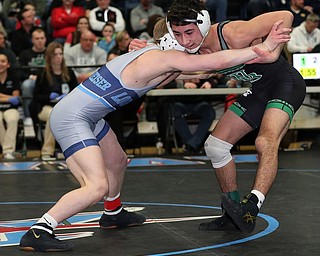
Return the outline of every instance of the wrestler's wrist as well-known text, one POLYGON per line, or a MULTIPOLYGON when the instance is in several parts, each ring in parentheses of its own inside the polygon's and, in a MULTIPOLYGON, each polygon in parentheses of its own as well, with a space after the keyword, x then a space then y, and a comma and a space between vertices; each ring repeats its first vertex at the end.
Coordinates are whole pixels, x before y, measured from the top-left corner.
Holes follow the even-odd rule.
POLYGON ((270 53, 272 53, 272 49, 271 51, 270 49, 267 45, 267 43, 266 45, 263 41, 261 44, 261 45, 263 49, 264 50, 270 53))

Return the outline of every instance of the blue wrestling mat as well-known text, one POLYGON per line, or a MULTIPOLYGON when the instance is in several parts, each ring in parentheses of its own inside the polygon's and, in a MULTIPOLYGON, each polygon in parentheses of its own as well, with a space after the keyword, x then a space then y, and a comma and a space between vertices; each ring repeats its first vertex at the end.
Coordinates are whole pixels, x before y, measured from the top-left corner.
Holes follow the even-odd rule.
MULTIPOLYGON (((198 159, 186 160, 173 159, 157 157, 155 158, 133 158, 129 159, 128 167, 134 167, 153 166, 163 166, 182 165, 187 165, 204 164, 206 163, 202 161, 198 161, 198 159)), ((203 160, 207 160, 209 159, 205 159, 203 160)))
POLYGON ((41 162, 37 162, 31 161, 33 162, 4 162, 0 163, 0 171, 8 171, 25 170, 39 170, 39 166, 41 165, 41 162))
MULTIPOLYGON (((182 159, 175 159, 159 157, 133 158, 129 158, 128 163, 128 167, 141 167, 164 166, 171 166, 194 165, 200 165, 205 164, 210 160, 205 156, 195 156, 189 157, 189 156, 182 159)), ((23 162, 22 161, 18 162, 0 162, 0 172, 23 171, 25 170, 34 171, 42 170, 47 171, 53 171, 66 170, 68 169, 65 161, 46 161, 48 162, 40 161, 27 161, 23 162)), ((256 153, 251 155, 234 155, 233 157, 236 163, 253 163, 258 162, 256 153)))
MULTIPOLYGON (((65 161, 29 161, 25 162, 0 162, 0 172, 3 171, 7 172, 16 171, 22 171, 26 170, 37 171, 39 170, 44 171, 53 171, 66 170, 68 169, 65 161)), ((173 159, 157 157, 150 157, 146 158, 128 158, 128 167, 141 167, 164 166, 173 166, 190 165, 194 165, 205 164, 205 162, 194 159, 195 160, 185 160, 173 159)))
MULTIPOLYGON (((236 163, 256 163, 258 162, 258 158, 257 154, 243 154, 239 155, 233 155, 233 158, 236 163)), ((189 157, 184 157, 185 159, 196 160, 208 161, 208 157, 206 156, 187 156, 189 157)))

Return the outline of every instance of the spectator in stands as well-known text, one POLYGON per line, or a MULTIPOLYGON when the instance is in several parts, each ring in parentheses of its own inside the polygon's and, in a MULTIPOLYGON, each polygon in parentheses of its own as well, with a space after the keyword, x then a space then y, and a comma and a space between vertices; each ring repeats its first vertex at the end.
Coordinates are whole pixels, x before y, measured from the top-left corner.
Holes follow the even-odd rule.
POLYGON ((21 11, 23 8, 24 3, 21 1, 2 1, 2 9, 1 13, 3 14, 5 20, 4 25, 8 34, 9 34, 16 30, 16 25, 18 21, 18 15, 21 11))
POLYGON ((304 0, 291 0, 289 11, 293 14, 294 18, 292 25, 292 27, 296 27, 300 25, 302 22, 306 20, 307 15, 313 12, 312 7, 304 5, 304 0))
MULTIPOLYGON (((209 133, 209 129, 216 115, 211 103, 202 96, 184 96, 182 97, 175 97, 171 107, 172 107, 172 115, 173 123, 175 130, 178 134, 182 141, 185 153, 198 153, 202 151, 202 145, 207 137, 209 133), (196 130, 193 133, 188 124, 188 118, 194 118, 199 119, 196 130)), ((183 80, 183 88, 188 89, 209 89, 213 87, 213 86, 209 80, 191 79, 189 80, 183 80)))
POLYGON ((22 82, 21 86, 21 90, 22 96, 26 98, 23 100, 24 120, 24 124, 28 126, 32 126, 32 120, 30 116, 29 107, 33 93, 34 88, 37 75, 39 71, 39 67, 43 67, 45 63, 45 56, 44 56, 46 48, 46 36, 45 31, 41 28, 35 28, 32 32, 32 46, 28 49, 22 51, 19 56, 19 60, 20 64, 23 68, 20 79, 22 82))
POLYGON ((223 21, 227 19, 227 15, 228 1, 226 0, 203 0, 208 11, 209 11, 212 23, 213 22, 219 22, 223 21))
POLYGON ((84 16, 79 17, 76 27, 78 28, 73 32, 69 33, 64 44, 64 51, 65 51, 72 46, 80 42, 80 36, 82 32, 88 29, 90 30, 89 20, 88 17, 84 16))
POLYGON ((317 14, 320 15, 320 1, 318 0, 305 0, 304 4, 306 5, 304 6, 310 6, 312 8, 312 12, 317 14))
POLYGON ((287 44, 287 48, 290 53, 295 53, 299 52, 303 53, 312 52, 316 45, 320 44, 320 35, 319 22, 320 20, 319 15, 315 14, 309 14, 306 19, 307 20, 303 22, 297 27, 293 28, 292 32, 291 33, 291 39, 287 44))
MULTIPOLYGON (((34 17, 34 20, 33 25, 36 27, 42 27, 42 21, 40 17, 38 16, 36 16, 36 9, 34 5, 30 3, 26 3, 23 7, 23 10, 29 10, 33 13, 34 17)), ((16 26, 16 30, 20 29, 21 27, 21 23, 17 20, 16 26)))
POLYGON ((64 52, 66 64, 69 66, 89 66, 87 67, 81 67, 73 69, 76 75, 77 79, 79 83, 89 77, 97 68, 96 66, 105 64, 107 57, 106 52, 95 44, 95 36, 92 31, 88 30, 82 32, 80 38, 80 43, 76 44, 64 52))
MULTIPOLYGON (((152 109, 152 104, 155 105, 154 115, 155 115, 154 119, 156 119, 158 131, 158 138, 160 138, 166 153, 172 153, 171 149, 172 149, 173 145, 170 143, 172 142, 169 137, 168 134, 169 131, 168 128, 170 124, 169 121, 170 117, 169 116, 170 103, 171 105, 173 97, 160 96, 158 97, 150 97, 150 99, 148 99, 148 102, 146 111, 148 111, 148 108, 152 115, 152 110, 150 110, 151 107, 152 109)), ((168 84, 167 84, 162 88, 165 89, 172 89, 177 88, 177 84, 175 79, 168 84)))
POLYGON ((98 39, 98 41, 97 45, 105 51, 107 55, 111 49, 116 45, 116 39, 115 41, 116 35, 115 30, 113 24, 108 22, 104 25, 104 26, 102 30, 102 38, 98 39))
POLYGON ((2 147, 3 158, 7 160, 14 160, 15 158, 14 154, 16 147, 16 139, 18 128, 18 124, 20 117, 19 110, 18 112, 17 108, 20 104, 19 95, 20 97, 20 85, 18 80, 14 73, 10 71, 10 64, 8 58, 4 53, 0 53, 0 143, 2 147), (4 122, 7 124, 5 129, 4 122))
POLYGON ((122 14, 120 10, 114 7, 110 6, 110 0, 96 0, 98 6, 90 11, 89 18, 90 25, 93 31, 97 36, 101 37, 101 32, 103 27, 106 22, 109 22, 113 24, 115 28, 115 31, 118 32, 124 30, 126 25, 122 14))
POLYGON ((34 90, 32 103, 30 105, 30 112, 35 114, 34 119, 34 123, 37 123, 37 118, 45 123, 44 141, 41 150, 41 154, 42 160, 50 160, 54 159, 55 144, 55 140, 51 132, 49 122, 49 116, 54 105, 79 84, 74 73, 71 68, 68 68, 65 63, 63 55, 63 46, 57 42, 51 42, 48 46, 45 55, 45 66, 43 72, 37 77, 34 90))
POLYGON ((4 11, 7 15, 10 11, 14 11, 17 13, 22 10, 25 6, 30 4, 31 5, 35 7, 36 11, 35 15, 41 18, 45 10, 47 2, 50 4, 49 2, 52 2, 49 0, 8 0, 10 1, 3 0, 5 1, 1 1, 3 6, 3 13, 4 11))
POLYGON ((53 30, 53 40, 62 43, 60 44, 64 44, 65 41, 68 34, 75 31, 79 17, 84 16, 85 12, 84 8, 80 6, 76 6, 73 4, 74 0, 62 0, 62 6, 53 8, 51 14, 51 23, 53 30))
POLYGON ((7 43, 5 34, 4 32, 0 30, 0 53, 7 55, 10 65, 11 70, 14 70, 15 74, 17 74, 17 72, 21 72, 17 69, 20 67, 20 64, 15 54, 10 48, 7 43))
MULTIPOLYGON (((45 23, 46 22, 47 31, 47 35, 49 33, 48 30, 52 29, 47 27, 50 26, 51 28, 51 17, 52 9, 56 7, 60 7, 62 5, 62 1, 60 0, 45 0, 45 4, 44 10, 42 15, 42 19, 45 23)), ((42 0, 38 0, 40 1, 42 0)))
MULTIPOLYGON (((8 35, 7 31, 4 25, 3 24, 2 19, 1 21, 1 17, 0 18, 0 32, 4 34, 5 37, 9 36, 8 35)), ((1 16, 1 12, 0 11, 0 16, 1 16)))
POLYGON ((141 33, 146 31, 148 22, 150 17, 157 14, 157 15, 164 16, 164 13, 161 7, 152 4, 150 0, 140 0, 140 4, 131 10, 130 17, 130 24, 132 29, 133 35, 131 36, 135 37, 139 37, 141 33))
POLYGON ((23 49, 24 50, 28 49, 32 47, 31 34, 32 29, 33 31, 34 25, 34 14, 32 11, 28 10, 21 10, 23 11, 19 12, 17 17, 19 21, 21 24, 21 28, 10 33, 9 36, 9 40, 11 44, 11 47, 14 52, 18 57, 23 49))
MULTIPOLYGON (((155 103, 156 107, 155 112, 158 130, 159 131, 158 135, 164 145, 165 150, 167 153, 171 153, 172 146, 172 142, 168 135, 170 131, 169 128, 170 123, 169 123, 171 116, 170 109, 172 103, 176 98, 172 96, 168 97, 164 96, 156 97, 155 102, 151 102, 151 104, 155 103)), ((229 80, 223 75, 219 74, 215 74, 207 80, 210 84, 211 88, 216 87, 226 87, 225 83, 229 80)), ((183 88, 183 80, 175 80, 164 86, 164 89, 168 89, 183 88)), ((184 100, 184 97, 178 97, 178 99, 184 100)), ((148 105, 150 105, 150 98, 148 101, 148 105)), ((202 84, 206 80, 201 80, 202 84)), ((193 88, 197 88, 194 85, 193 88)), ((192 152, 188 149, 190 153, 192 152)), ((189 99, 190 101, 190 96, 189 99)))
POLYGON ((130 43, 132 40, 132 39, 129 34, 126 30, 117 33, 115 40, 116 40, 116 44, 110 51, 108 55, 108 60, 110 60, 115 57, 126 53, 128 52, 128 48, 130 43))
POLYGON ((149 17, 149 21, 148 22, 146 31, 141 33, 138 39, 145 40, 149 43, 155 43, 153 34, 153 30, 155 25, 158 20, 158 19, 162 17, 161 15, 156 14, 149 17))

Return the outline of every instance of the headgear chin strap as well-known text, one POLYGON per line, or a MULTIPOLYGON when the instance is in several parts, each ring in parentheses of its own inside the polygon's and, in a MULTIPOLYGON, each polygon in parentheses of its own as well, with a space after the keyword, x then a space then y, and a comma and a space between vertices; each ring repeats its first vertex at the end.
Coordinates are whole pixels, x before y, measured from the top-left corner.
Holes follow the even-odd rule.
MULTIPOLYGON (((200 31, 203 38, 199 46, 193 49, 185 49, 190 53, 196 53, 204 42, 205 38, 208 34, 211 26, 211 21, 209 13, 207 10, 201 10, 203 11, 198 12, 197 17, 196 19, 183 19, 184 23, 185 22, 193 23, 197 25, 200 31)), ((166 19, 166 23, 168 31, 171 37, 175 39, 174 33, 173 32, 169 21, 167 20, 166 19)))
POLYGON ((180 45, 177 41, 177 40, 172 37, 171 37, 169 33, 168 33, 161 37, 160 39, 160 43, 159 43, 161 50, 174 50, 185 51, 185 48, 180 45))
POLYGON ((200 44, 195 48, 191 49, 186 49, 188 48, 185 49, 187 52, 192 54, 197 53, 203 43, 205 39, 205 38, 204 36, 200 44))

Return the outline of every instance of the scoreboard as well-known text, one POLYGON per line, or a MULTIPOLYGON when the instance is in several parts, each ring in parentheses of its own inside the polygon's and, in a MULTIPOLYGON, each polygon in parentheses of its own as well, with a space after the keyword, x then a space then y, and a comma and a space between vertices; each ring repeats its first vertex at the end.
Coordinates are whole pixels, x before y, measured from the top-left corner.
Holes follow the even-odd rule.
POLYGON ((293 67, 298 70, 304 79, 320 79, 320 53, 296 53, 294 54, 293 55, 293 67))

